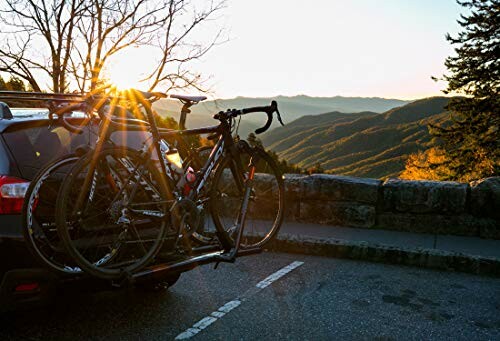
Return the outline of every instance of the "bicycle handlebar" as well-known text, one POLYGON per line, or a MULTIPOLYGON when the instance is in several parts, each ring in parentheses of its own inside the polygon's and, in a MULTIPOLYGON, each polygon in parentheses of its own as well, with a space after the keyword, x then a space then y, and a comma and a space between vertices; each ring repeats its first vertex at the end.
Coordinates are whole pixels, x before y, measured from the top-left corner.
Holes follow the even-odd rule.
POLYGON ((82 128, 74 126, 66 120, 65 114, 72 112, 77 111, 87 112, 87 106, 86 102, 79 102, 81 103, 72 104, 55 110, 57 111, 49 110, 49 118, 50 122, 54 121, 54 115, 57 115, 57 121, 67 130, 76 134, 80 134, 84 131, 82 128))
POLYGON ((255 130, 255 134, 260 134, 268 130, 272 123, 273 118, 273 114, 276 112, 278 120, 282 126, 284 125, 279 111, 277 102, 273 100, 269 106, 264 106, 252 107, 239 110, 237 109, 229 109, 225 112, 222 111, 215 115, 214 116, 215 119, 223 119, 234 118, 238 116, 256 112, 263 112, 267 114, 267 119, 266 124, 262 127, 255 130))
MULTIPOLYGON (((54 116, 57 115, 57 121, 65 128, 69 131, 80 135, 83 131, 82 128, 74 126, 67 121, 65 114, 66 114, 76 111, 81 111, 88 114, 92 109, 96 109, 101 120, 106 121, 117 129, 134 129, 131 126, 143 127, 147 122, 135 119, 115 118, 108 117, 104 110, 106 107, 103 102, 108 102, 112 99, 121 100, 129 100, 132 98, 120 97, 116 97, 97 95, 89 95, 85 98, 80 99, 80 102, 61 107, 54 104, 53 101, 49 100, 49 118, 50 122, 55 120, 54 116), (94 102, 98 102, 102 102, 96 107, 94 102)), ((166 98, 167 94, 159 92, 145 92, 133 89, 131 92, 135 98, 135 100, 144 106, 152 103, 161 98, 166 98)), ((68 101, 63 101, 67 103, 68 101)))

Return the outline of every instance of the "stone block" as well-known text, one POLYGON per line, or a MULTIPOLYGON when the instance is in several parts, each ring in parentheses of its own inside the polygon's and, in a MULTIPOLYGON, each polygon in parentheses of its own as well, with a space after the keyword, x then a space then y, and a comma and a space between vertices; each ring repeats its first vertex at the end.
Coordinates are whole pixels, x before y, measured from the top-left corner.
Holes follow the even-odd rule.
POLYGON ((376 204, 378 195, 378 188, 382 182, 380 180, 363 178, 322 174, 316 174, 301 178, 302 184, 302 199, 322 200, 333 201, 352 201, 369 204, 376 204))
POLYGON ((354 202, 337 202, 318 200, 300 201, 300 220, 317 223, 356 227, 369 228, 374 226, 376 214, 375 207, 370 205, 364 205, 354 202))
POLYGON ((291 200, 295 201, 300 199, 302 195, 302 187, 303 179, 307 177, 306 175, 294 174, 285 174, 284 177, 285 177, 284 181, 285 187, 285 196, 287 200, 291 200))
POLYGON ((383 193, 383 201, 381 205, 383 211, 421 213, 430 213, 449 214, 464 213, 466 210, 466 203, 468 184, 464 184, 456 182, 438 181, 412 181, 396 179, 390 179, 385 182, 382 187, 383 193))
POLYGON ((479 217, 489 217, 497 219, 500 226, 500 177, 491 177, 476 181, 471 183, 471 201, 470 206, 472 214, 479 217))

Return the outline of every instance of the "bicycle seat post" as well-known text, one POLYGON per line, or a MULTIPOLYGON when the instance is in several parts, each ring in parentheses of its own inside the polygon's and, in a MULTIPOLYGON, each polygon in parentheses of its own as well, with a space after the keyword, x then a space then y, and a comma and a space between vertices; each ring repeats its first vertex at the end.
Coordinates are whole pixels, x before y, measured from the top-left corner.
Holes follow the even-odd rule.
POLYGON ((191 110, 189 109, 194 103, 190 101, 182 101, 183 105, 182 109, 181 110, 181 115, 179 121, 179 129, 181 130, 185 130, 186 128, 185 124, 186 122, 187 114, 191 113, 191 110))

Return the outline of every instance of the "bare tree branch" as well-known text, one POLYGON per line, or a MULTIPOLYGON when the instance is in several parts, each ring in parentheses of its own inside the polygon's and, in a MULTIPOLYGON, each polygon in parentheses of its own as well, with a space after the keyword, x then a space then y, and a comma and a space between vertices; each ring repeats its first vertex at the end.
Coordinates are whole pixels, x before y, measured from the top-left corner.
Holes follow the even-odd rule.
POLYGON ((51 91, 64 92, 69 90, 69 86, 76 87, 82 92, 92 90, 104 81, 103 72, 112 56, 131 47, 145 46, 158 51, 158 62, 151 67, 143 81, 148 84, 150 90, 163 84, 170 89, 185 87, 190 87, 201 90, 202 79, 200 75, 189 71, 189 63, 202 57, 220 41, 222 31, 216 32, 214 38, 207 43, 200 43, 193 40, 194 32, 206 22, 211 21, 224 6, 224 0, 214 0, 210 2, 190 0, 4 0, 0 6, 0 22, 5 28, 0 33, 0 71, 9 72, 27 81, 34 89, 41 90, 39 78, 45 76, 51 80, 51 91))

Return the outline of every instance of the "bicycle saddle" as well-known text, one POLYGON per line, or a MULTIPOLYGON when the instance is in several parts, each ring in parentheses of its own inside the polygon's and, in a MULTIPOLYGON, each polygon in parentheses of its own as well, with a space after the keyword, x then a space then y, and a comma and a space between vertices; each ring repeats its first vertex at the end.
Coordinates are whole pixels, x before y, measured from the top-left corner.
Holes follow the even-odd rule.
POLYGON ((174 95, 170 95, 170 98, 173 98, 188 102, 193 102, 198 103, 208 98, 205 96, 194 96, 178 95, 172 94, 174 95))

